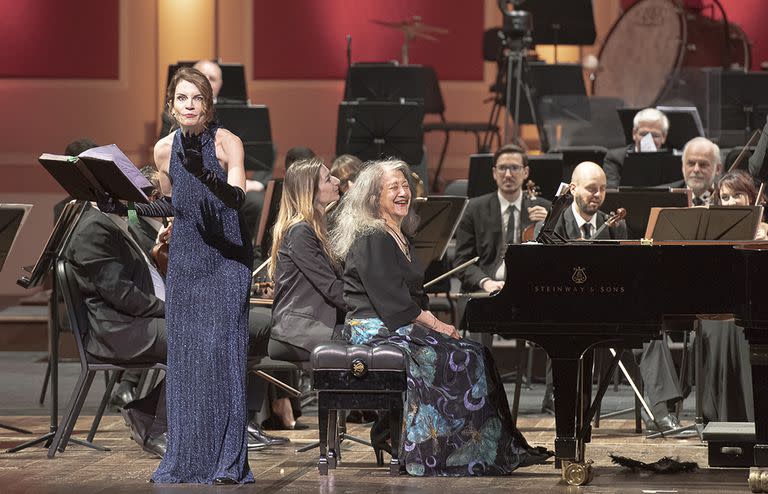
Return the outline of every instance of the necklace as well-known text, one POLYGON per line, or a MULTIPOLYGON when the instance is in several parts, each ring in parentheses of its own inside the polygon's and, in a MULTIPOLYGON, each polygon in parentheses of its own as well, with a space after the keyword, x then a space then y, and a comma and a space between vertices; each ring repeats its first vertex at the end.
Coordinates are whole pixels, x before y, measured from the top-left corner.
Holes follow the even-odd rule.
POLYGON ((387 224, 385 223, 386 226, 392 236, 396 239, 398 246, 410 263, 411 259, 408 243, 400 236, 400 234, 387 224))

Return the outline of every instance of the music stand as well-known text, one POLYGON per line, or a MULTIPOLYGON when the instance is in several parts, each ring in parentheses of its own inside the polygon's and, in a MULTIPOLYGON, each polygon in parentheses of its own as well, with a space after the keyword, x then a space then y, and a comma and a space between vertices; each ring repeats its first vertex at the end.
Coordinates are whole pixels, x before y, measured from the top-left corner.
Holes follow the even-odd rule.
POLYGON ((745 138, 748 139, 755 128, 762 128, 768 114, 768 95, 765 90, 768 85, 768 73, 761 72, 724 71, 721 76, 721 129, 743 129, 745 138))
POLYGON ((350 67, 345 88, 345 100, 354 101, 359 100, 382 101, 419 100, 423 102, 425 97, 426 87, 424 68, 419 65, 410 65, 404 66, 383 63, 379 64, 355 64, 350 67))
MULTIPOLYGON (((667 148, 682 150, 687 142, 695 137, 704 136, 704 130, 700 116, 696 107, 685 107, 657 106, 656 108, 667 116, 669 121, 669 129, 665 144, 667 148)), ((625 137, 627 145, 634 143, 633 137, 634 117, 643 108, 626 107, 617 109, 625 137)))
POLYGON ((707 206, 705 207, 677 208, 652 208, 645 237, 655 241, 712 240, 752 241, 762 217, 763 206, 707 206))
POLYGON ((392 157, 401 159, 410 165, 420 164, 423 157, 423 124, 424 108, 422 104, 414 101, 389 102, 367 101, 342 101, 339 106, 337 132, 336 155, 351 154, 364 161, 392 157))
POLYGON ((244 163, 246 171, 253 172, 252 179, 265 183, 271 178, 275 157, 274 148, 272 140, 269 110, 265 105, 216 105, 216 114, 219 121, 226 129, 232 132, 240 138, 244 147, 244 163))
MULTIPOLYGON (((216 62, 222 70, 222 86, 217 97, 217 104, 246 104, 248 99, 245 72, 243 64, 223 63, 216 62)), ((170 80, 178 69, 182 67, 191 67, 197 62, 193 61, 180 61, 175 64, 169 64, 168 68, 166 88, 170 84, 170 80)))
POLYGON ((617 190, 608 190, 604 201, 600 209, 604 212, 609 213, 620 208, 625 208, 627 212, 626 219, 628 239, 639 239, 644 237, 652 207, 688 207, 691 202, 691 191, 686 189, 639 188, 623 187, 617 190))
MULTIPOLYGON (((592 0, 569 0, 565 3, 561 0, 523 0, 516 3, 516 10, 523 10, 532 13, 534 27, 533 34, 533 39, 536 44, 550 44, 555 45, 555 53, 558 45, 591 45, 595 43, 596 33, 592 4, 592 0)), ((555 54, 555 63, 558 62, 555 54)))
POLYGON ((667 151, 660 151, 656 152, 644 152, 640 153, 632 152, 627 152, 623 165, 620 186, 649 187, 672 183, 683 179, 682 170, 682 158, 667 151))
POLYGON ((561 181, 565 183, 570 183, 572 176, 573 169, 579 164, 585 161, 589 161, 601 165, 604 161, 605 156, 608 152, 607 148, 600 146, 567 146, 553 149, 552 152, 562 154, 562 177, 561 181))
MULTIPOLYGON (((90 206, 86 201, 72 201, 66 204, 51 233, 29 276, 24 276, 16 282, 24 288, 32 288, 38 286, 43 280, 45 273, 54 269, 59 258, 67 246, 71 235, 84 210, 90 206)), ((45 448, 49 446, 58 428, 58 370, 60 326, 58 304, 58 288, 54 275, 49 303, 48 356, 49 373, 46 374, 49 380, 50 402, 50 423, 49 432, 37 438, 18 445, 7 450, 8 453, 13 453, 41 443, 45 443, 45 448)), ((101 451, 108 451, 108 449, 83 440, 76 439, 69 439, 77 444, 101 451)))
POLYGON ((259 226, 254 244, 260 248, 261 259, 266 259, 270 255, 272 244, 272 229, 276 221, 282 195, 283 183, 283 179, 273 179, 268 182, 265 189, 264 205, 261 212, 259 226))
POLYGON ((426 198, 415 200, 413 205, 415 213, 419 216, 419 224, 413 238, 415 255, 421 262, 425 269, 433 262, 441 260, 446 252, 448 244, 453 237, 456 229, 466 207, 468 199, 462 196, 430 196, 426 198))
MULTIPOLYGON (((7 258, 12 249, 19 232, 33 205, 23 204, 0 204, 0 269, 1 271, 7 258)), ((31 434, 31 431, 0 423, 0 428, 5 429, 24 434, 31 434)))
MULTIPOLYGON (((533 181, 539 189, 541 196, 549 200, 554 200, 563 172, 563 155, 558 153, 535 155, 528 156, 529 164, 529 180, 533 181)), ((471 198, 497 191, 497 186, 492 176, 493 154, 486 153, 471 154, 468 173, 467 196, 471 198)), ((522 187, 525 188, 525 182, 522 187)))

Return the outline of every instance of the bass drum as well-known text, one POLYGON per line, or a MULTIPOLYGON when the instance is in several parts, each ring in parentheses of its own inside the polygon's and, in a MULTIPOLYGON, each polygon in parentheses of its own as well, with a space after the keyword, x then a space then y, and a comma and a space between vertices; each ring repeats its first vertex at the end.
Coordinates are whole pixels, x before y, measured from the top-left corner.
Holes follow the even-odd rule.
POLYGON ((725 23, 682 8, 673 0, 641 0, 628 9, 613 26, 601 49, 599 56, 600 68, 594 79, 592 88, 594 96, 622 98, 629 107, 649 107, 662 99, 675 83, 682 67, 729 67, 735 65, 750 67, 750 47, 745 34, 737 25, 729 24, 726 32, 725 23))

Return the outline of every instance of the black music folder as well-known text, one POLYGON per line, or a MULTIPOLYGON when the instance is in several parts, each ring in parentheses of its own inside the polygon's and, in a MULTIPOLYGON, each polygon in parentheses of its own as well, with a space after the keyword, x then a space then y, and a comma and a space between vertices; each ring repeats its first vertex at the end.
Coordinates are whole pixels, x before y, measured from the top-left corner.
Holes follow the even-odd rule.
POLYGON ((754 240, 755 234, 762 217, 763 206, 708 206, 704 207, 680 208, 652 208, 645 237, 657 241, 694 240, 722 240, 745 241, 754 240))
POLYGON ((415 255, 421 262, 425 269, 433 262, 442 259, 447 249, 449 242, 453 237, 467 204, 468 200, 465 196, 430 196, 428 197, 415 199, 412 206, 419 218, 419 223, 413 239, 415 255))
POLYGON ((620 208, 626 209, 627 213, 626 220, 629 239, 640 239, 645 234, 652 207, 687 207, 691 205, 691 191, 686 189, 639 188, 622 187, 617 190, 610 189, 606 191, 605 199, 600 209, 604 212, 609 213, 620 208))
POLYGON ((676 182, 683 179, 682 170, 682 157, 667 151, 660 151, 656 152, 627 152, 622 168, 620 185, 641 187, 656 186, 676 182))
POLYGON ((25 221, 32 207, 30 204, 0 204, 0 270, 2 270, 5 261, 18 237, 18 233, 25 221))
POLYGON ((38 160, 43 166, 64 189, 75 199, 93 201, 97 200, 97 192, 105 192, 117 199, 135 202, 145 203, 149 202, 146 194, 155 187, 115 144, 88 149, 77 157, 43 153, 38 160))

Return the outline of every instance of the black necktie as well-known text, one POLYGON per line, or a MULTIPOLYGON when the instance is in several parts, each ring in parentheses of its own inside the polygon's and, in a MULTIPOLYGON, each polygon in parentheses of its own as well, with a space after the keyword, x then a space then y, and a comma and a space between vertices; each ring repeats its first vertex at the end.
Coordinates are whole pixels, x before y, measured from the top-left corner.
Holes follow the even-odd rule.
POLYGON ((694 197, 692 202, 694 206, 697 206, 704 205, 704 201, 700 198, 698 197, 694 197))
POLYGON ((514 243, 515 237, 515 233, 516 225, 515 216, 516 206, 510 205, 507 209, 509 216, 507 224, 506 239, 506 243, 514 243))
POLYGON ((591 237, 591 226, 593 226, 589 223, 586 223, 582 225, 583 237, 585 239, 590 239, 591 237))

